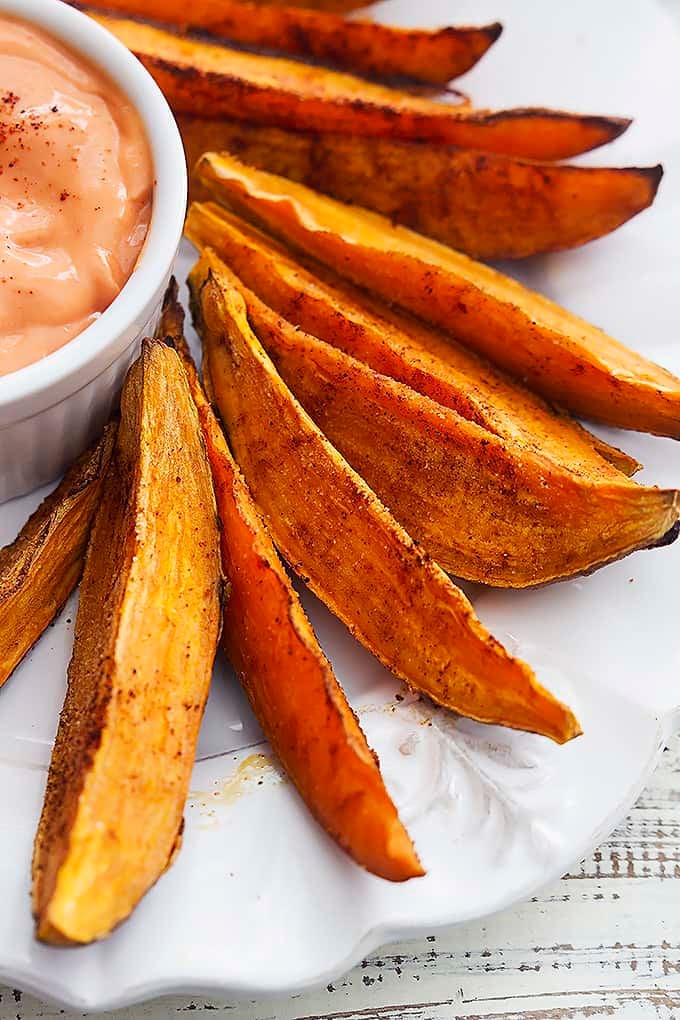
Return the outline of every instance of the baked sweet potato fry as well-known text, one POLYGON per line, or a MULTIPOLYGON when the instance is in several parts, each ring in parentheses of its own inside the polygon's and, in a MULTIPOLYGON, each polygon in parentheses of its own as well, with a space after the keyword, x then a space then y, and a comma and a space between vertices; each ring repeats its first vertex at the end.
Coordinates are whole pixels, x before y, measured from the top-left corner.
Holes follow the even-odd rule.
POLYGON ((418 143, 326 133, 301 133, 237 121, 204 120, 183 115, 179 122, 190 168, 205 151, 226 150, 259 169, 285 176, 344 201, 368 208, 465 253, 482 259, 519 258, 575 247, 610 233, 653 202, 663 172, 661 167, 605 168, 542 164, 505 156, 418 143))
POLYGON ((208 115, 212 118, 226 117, 313 132, 322 124, 326 130, 347 134, 397 138, 460 146, 548 160, 566 158, 602 145, 621 134, 631 122, 620 118, 581 115, 541 109, 520 109, 501 111, 476 110, 440 103, 368 82, 344 73, 323 69, 286 59, 254 54, 178 36, 146 24, 97 14, 92 15, 129 47, 154 77, 176 114, 208 115))
POLYGON ((637 461, 591 434, 566 415, 554 411, 540 399, 475 354, 412 317, 399 314, 376 301, 317 264, 310 268, 295 262, 278 244, 216 204, 192 203, 184 231, 197 248, 212 247, 249 288, 286 319, 307 332, 327 342, 458 413, 500 437, 527 447, 526 456, 539 455, 542 462, 549 459, 555 469, 592 483, 618 481, 618 470, 629 476, 641 467, 637 461))
POLYGON ((54 748, 33 858, 33 905, 38 939, 55 944, 86 943, 105 936, 126 917, 165 869, 177 845, 199 727, 207 695, 219 633, 221 580, 218 526, 212 484, 197 414, 176 352, 157 341, 144 341, 141 358, 131 367, 124 386, 116 448, 92 532, 82 582, 67 694, 54 748))
POLYGON ((248 167, 226 154, 204 154, 198 165, 200 178, 218 200, 263 224, 267 229, 348 278, 439 327, 548 398, 576 414, 615 426, 680 438, 680 380, 580 318, 509 277, 429 239, 392 224, 383 217, 369 211, 348 206, 294 182, 248 167))
POLYGON ((376 760, 313 631, 238 468, 233 459, 221 429, 202 388, 183 335, 183 312, 173 293, 168 294, 160 329, 172 340, 184 364, 191 393, 196 404, 212 470, 221 528, 222 566, 229 589, 223 616, 222 644, 240 680, 267 739, 310 810, 322 826, 355 861, 378 876, 397 882, 423 874, 412 843, 385 788, 376 760))
POLYGON ((204 343, 204 374, 227 428, 232 448, 278 548, 316 594, 391 671, 441 705, 476 719, 539 732, 561 742, 577 735, 580 729, 572 713, 537 683, 530 668, 507 653, 482 626, 465 596, 433 561, 407 535, 364 482, 328 442, 284 384, 250 328, 243 299, 216 270, 217 259, 204 256, 190 276, 196 320, 204 343))
POLYGON ((25 655, 56 616, 80 579, 91 523, 97 508, 104 478, 115 439, 115 425, 108 425, 100 439, 73 464, 57 487, 38 507, 28 520, 13 543, 0 550, 0 687, 5 682, 25 655))
POLYGON ((519 444, 506 441, 465 418, 302 331, 273 312, 207 251, 206 260, 245 300, 250 324, 284 381, 327 438, 372 489, 414 539, 418 540, 443 568, 468 580, 504 587, 529 587, 593 570, 636 549, 666 542, 680 515, 680 493, 639 486, 610 469, 614 480, 593 482, 573 476, 519 444))
POLYGON ((481 27, 447 27, 435 30, 400 28, 369 21, 349 20, 332 13, 288 7, 265 7, 239 0, 197 0, 189 6, 180 0, 88 0, 90 8, 153 19, 182 29, 207 31, 215 37, 317 59, 368 76, 388 78, 401 76, 425 83, 442 85, 470 69, 500 35, 501 25, 496 23, 481 27))

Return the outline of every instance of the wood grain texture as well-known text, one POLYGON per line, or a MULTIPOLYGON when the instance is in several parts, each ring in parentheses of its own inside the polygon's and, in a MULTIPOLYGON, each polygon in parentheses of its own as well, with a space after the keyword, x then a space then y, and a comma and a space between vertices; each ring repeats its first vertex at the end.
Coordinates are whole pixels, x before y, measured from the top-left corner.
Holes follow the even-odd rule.
MULTIPOLYGON (((112 1020, 153 1020, 199 1014, 221 1014, 236 1020, 455 1020, 582 1020, 615 1017, 619 1020, 676 1020, 680 1015, 680 737, 665 751, 659 768, 633 809, 607 842, 556 883, 524 904, 475 924, 435 932, 425 938, 387 947, 323 990, 289 999, 239 1004, 200 997, 164 999, 104 1015, 112 1020)), ((64 1012, 12 989, 0 989, 0 1020, 74 1019, 82 1014, 64 1012)))

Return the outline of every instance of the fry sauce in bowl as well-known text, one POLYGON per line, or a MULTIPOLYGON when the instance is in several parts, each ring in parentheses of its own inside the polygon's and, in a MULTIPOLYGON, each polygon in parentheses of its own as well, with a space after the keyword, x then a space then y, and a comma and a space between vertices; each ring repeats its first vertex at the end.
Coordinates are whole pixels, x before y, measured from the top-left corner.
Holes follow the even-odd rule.
POLYGON ((98 69, 33 24, 0 15, 0 60, 4 72, 0 90, 0 377, 37 361, 74 338, 111 304, 133 271, 150 223, 154 178, 151 153, 140 116, 125 95, 98 69))

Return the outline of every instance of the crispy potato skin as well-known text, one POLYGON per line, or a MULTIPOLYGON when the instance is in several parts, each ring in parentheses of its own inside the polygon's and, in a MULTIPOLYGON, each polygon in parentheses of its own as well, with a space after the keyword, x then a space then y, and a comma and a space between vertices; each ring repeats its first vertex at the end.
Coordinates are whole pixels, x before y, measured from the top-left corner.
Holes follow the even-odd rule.
POLYGON ((18 664, 58 613, 78 582, 82 572, 90 526, 98 505, 104 478, 115 440, 115 425, 108 425, 99 441, 76 461, 53 492, 44 500, 28 520, 13 543, 0 550, 0 687, 6 681, 18 664))
POLYGON ((636 549, 654 545, 674 527, 680 511, 680 493, 643 488, 619 475, 613 481, 593 484, 556 470, 549 461, 495 435, 304 332, 278 316, 231 274, 233 285, 241 290, 253 329, 284 380, 324 434, 409 532, 442 567, 461 578, 502 587, 528 587, 591 571, 636 549))
POLYGON ((495 112, 439 103, 385 87, 343 73, 306 65, 295 61, 249 53, 178 36, 138 22, 95 14, 95 18, 132 50, 156 80, 176 114, 234 118, 303 131, 316 131, 322 123, 326 129, 345 134, 423 141, 548 160, 566 158, 602 145, 621 134, 630 125, 630 120, 539 109, 518 109, 495 112))
POLYGON ((212 470, 221 527, 222 564, 229 591, 224 608, 222 644, 238 675, 264 733, 315 818, 353 859, 372 873, 396 882, 424 874, 411 841, 385 788, 377 762, 319 644, 249 492, 200 383, 182 333, 182 311, 170 293, 161 327, 172 339, 182 359, 201 423, 212 470))
POLYGON ((204 154, 198 168, 200 178, 217 198, 346 277, 441 328, 547 398, 578 415, 619 427, 680 438, 680 380, 578 317, 516 281, 441 244, 394 225, 378 214, 345 205, 301 185, 243 165, 232 156, 204 154))
POLYGON ((592 435, 565 414, 553 410, 538 397, 498 371, 492 365, 435 330, 376 301, 317 264, 306 268, 264 235, 215 204, 192 203, 185 226, 187 236, 200 249, 211 246, 251 290, 280 315, 302 329, 364 362, 380 373, 392 377, 504 439, 523 445, 527 459, 538 453, 541 461, 550 460, 553 469, 593 483, 618 480, 618 470, 629 476, 641 467, 637 461, 592 435))
POLYGON ((218 526, 212 484, 197 415, 180 361, 174 351, 157 341, 145 341, 140 359, 131 367, 124 386, 116 448, 91 536, 82 583, 67 694, 58 730, 33 857, 33 905, 38 939, 55 944, 87 943, 106 935, 127 916, 166 867, 176 845, 219 633, 221 578, 218 526))
POLYGON ((305 10, 295 7, 266 7, 237 0, 197 0, 189 6, 180 0, 90 0, 89 7, 127 15, 146 17, 187 30, 204 30, 219 38, 309 57, 369 76, 388 78, 401 76, 425 83, 442 85, 471 68, 500 35, 501 27, 498 23, 481 27, 448 27, 436 30, 405 29, 367 21, 347 20, 339 15, 323 11, 305 10))
POLYGON ((179 116, 179 122, 190 168, 205 151, 227 150, 246 163, 289 178, 348 203, 363 206, 467 254, 481 259, 518 258, 575 247, 610 233, 653 203, 662 174, 662 167, 601 168, 541 164, 506 156, 394 140, 325 133, 304 134, 256 124, 179 116))
POLYGON ((337 13, 348 13, 369 6, 371 0, 296 0, 293 5, 290 0, 251 0, 257 7, 276 8, 293 6, 297 8, 332 12, 337 13))
POLYGON ((288 390, 249 327, 243 299, 220 274, 220 260, 206 252, 190 277, 196 315, 204 346, 204 371, 228 432, 235 455, 279 550, 315 593, 392 672, 445 707, 476 719, 537 731, 562 742, 581 732, 573 714, 538 684, 528 666, 510 656, 482 626, 465 596, 433 561, 407 535, 364 482, 337 453, 288 390))

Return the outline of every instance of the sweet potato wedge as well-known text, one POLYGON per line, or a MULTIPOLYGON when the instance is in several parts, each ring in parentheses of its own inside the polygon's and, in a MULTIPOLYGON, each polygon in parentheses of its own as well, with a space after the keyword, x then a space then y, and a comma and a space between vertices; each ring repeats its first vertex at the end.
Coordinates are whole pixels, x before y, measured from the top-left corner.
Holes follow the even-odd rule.
POLYGON ((468 580, 503 587, 528 587, 587 572, 638 549, 663 543, 680 516, 680 492, 641 487, 610 469, 613 481, 592 482, 572 477, 538 454, 490 433, 482 427, 302 331, 272 311, 230 271, 213 259, 212 265, 245 299, 249 323, 288 387, 336 449, 363 478, 414 539, 418 540, 443 568, 468 580))
POLYGON ((218 527, 212 483, 196 411, 178 355, 159 341, 144 341, 141 358, 131 367, 124 386, 116 447, 92 533, 83 576, 67 694, 58 729, 34 851, 33 868, 33 905, 38 939, 55 944, 87 943, 106 935, 127 916, 166 867, 176 847, 203 709, 206 701, 219 634, 221 579, 218 527))
POLYGON ((286 387, 249 326, 243 299, 219 273, 219 259, 204 255, 190 276, 195 315, 204 343, 204 375, 227 428, 232 448, 276 544, 290 564, 358 639, 394 673, 441 705, 476 719, 540 732, 562 743, 579 733, 574 715, 538 684, 529 666, 509 655, 482 626, 465 596, 430 557, 410 539, 369 488, 334 449, 286 387))
POLYGON ((473 353, 412 317, 396 313, 317 264, 309 269, 293 260, 277 243, 215 204, 192 203, 184 230, 197 248, 212 247, 246 285, 268 305, 293 324, 370 365, 374 370, 404 383, 500 437, 527 447, 525 456, 537 455, 552 462, 553 470, 564 470, 591 483, 618 481, 618 470, 629 476, 641 467, 637 461, 591 434, 566 415, 554 411, 538 397, 473 353))
POLYGON ((364 75, 387 78, 401 76, 425 83, 442 85, 471 68, 500 35, 501 25, 496 23, 481 27, 447 27, 435 30, 406 29, 363 20, 347 20, 336 14, 293 7, 264 7, 239 0, 198 0, 187 7, 181 0, 88 0, 90 8, 153 19, 182 29, 207 31, 215 37, 317 59, 364 75))
POLYGON ((238 468, 233 459, 221 429, 202 388, 182 332, 183 312, 172 292, 168 295, 160 328, 171 338, 184 364, 191 393, 196 404, 212 470, 221 528, 222 566, 229 589, 223 616, 222 645, 240 680, 267 739, 310 810, 326 831, 356 862, 378 876, 397 882, 423 874, 411 841, 386 790, 376 760, 313 631, 238 468))
POLYGON ((138 22, 95 14, 95 18, 132 50, 156 80, 176 114, 234 118, 312 132, 322 124, 326 130, 347 134, 397 138, 460 146, 548 160, 566 158, 602 145, 621 134, 631 122, 626 119, 583 115, 539 109, 488 111, 440 103, 381 86, 346 74, 280 58, 258 55, 182 37, 138 22))
POLYGON ((13 543, 0 550, 0 687, 5 682, 25 655, 56 616, 80 579, 91 524, 98 505, 102 486, 115 439, 115 425, 109 425, 97 443, 75 462, 55 489, 38 507, 28 520, 13 543))
POLYGON ((439 327, 548 398, 576 414, 614 426, 680 438, 680 380, 590 324, 518 282, 439 243, 392 224, 386 218, 366 210, 348 206, 294 182, 245 166, 232 156, 205 153, 197 166, 200 178, 218 200, 263 224, 267 229, 343 275, 439 327))
POLYGON ((519 258, 575 247, 609 233, 652 204, 663 172, 661 167, 604 168, 541 164, 506 156, 410 142, 325 133, 301 133, 237 121, 204 120, 183 115, 178 118, 190 168, 205 151, 227 150, 248 164, 292 179, 348 203, 356 203, 472 256, 484 259, 519 258))

